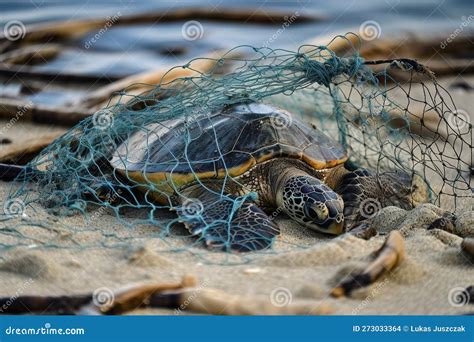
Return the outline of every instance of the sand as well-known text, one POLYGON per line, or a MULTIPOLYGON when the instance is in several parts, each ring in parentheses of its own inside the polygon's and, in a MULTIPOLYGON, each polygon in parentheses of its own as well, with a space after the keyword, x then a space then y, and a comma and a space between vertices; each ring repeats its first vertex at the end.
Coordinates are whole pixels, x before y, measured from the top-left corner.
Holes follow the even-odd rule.
MULTIPOLYGON (((191 246, 193 240, 183 236, 179 229, 163 239, 158 227, 146 226, 130 228, 120 223, 107 211, 96 209, 92 225, 83 225, 81 216, 54 218, 48 216, 40 207, 37 212, 26 211, 27 218, 46 222, 44 227, 24 227, 21 218, 0 223, 0 247, 21 239, 7 234, 6 228, 37 238, 24 240, 25 246, 14 248, 0 248, 0 296, 34 295, 58 295, 91 292, 99 288, 117 289, 122 286, 139 283, 179 281, 186 274, 196 275, 200 283, 207 288, 219 289, 233 294, 270 300, 279 291, 285 294, 287 302, 315 304, 326 303, 333 307, 333 313, 346 315, 421 314, 462 314, 474 311, 474 305, 455 306, 451 299, 456 289, 474 285, 474 266, 460 251, 461 237, 440 230, 426 231, 430 222, 425 214, 433 218, 440 217, 439 213, 424 208, 425 215, 418 212, 402 213, 401 219, 380 220, 378 230, 384 234, 393 229, 406 227, 406 258, 400 266, 369 287, 355 291, 350 298, 335 299, 329 296, 332 287, 347 274, 366 265, 372 255, 382 244, 387 235, 379 235, 367 241, 348 235, 332 238, 304 229, 280 214, 276 219, 282 230, 273 250, 244 257, 206 251, 200 246, 191 246), (70 246, 66 248, 48 248, 50 242, 70 246), (181 248, 185 250, 176 254, 169 250, 181 248), (96 243, 97 247, 79 248, 96 243), (104 231, 113 235, 104 238, 104 231), (81 227, 75 230, 66 227, 81 227)), ((12 140, 22 139, 24 132, 32 132, 32 124, 17 122, 8 133, 12 140)), ((460 108, 468 108, 473 100, 468 92, 454 90, 453 95, 460 108)), ((131 314, 176 314, 172 309, 139 309, 131 314)), ((5 198, 13 183, 0 182, 0 197, 5 198)), ((35 135, 50 132, 49 127, 34 125, 35 135)), ((472 203, 467 200, 462 203, 463 211, 472 210, 472 203)), ((158 213, 166 217, 173 217, 166 213, 158 213)), ((449 79, 442 82, 449 84, 449 79)))

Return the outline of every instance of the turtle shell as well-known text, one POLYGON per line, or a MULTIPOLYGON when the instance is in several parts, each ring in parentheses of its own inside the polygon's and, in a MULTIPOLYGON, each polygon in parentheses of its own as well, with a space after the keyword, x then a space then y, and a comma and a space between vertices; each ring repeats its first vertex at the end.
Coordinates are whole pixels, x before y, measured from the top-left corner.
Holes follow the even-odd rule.
POLYGON ((128 178, 141 184, 152 182, 161 193, 168 194, 173 193, 173 189, 180 188, 198 179, 220 178, 227 175, 234 177, 241 175, 259 163, 279 157, 301 159, 315 169, 324 169, 333 167, 344 162, 347 158, 345 150, 341 145, 318 130, 300 121, 284 110, 269 105, 257 103, 235 105, 220 112, 201 116, 189 121, 173 120, 152 124, 137 131, 117 148, 110 162, 113 167, 128 178))

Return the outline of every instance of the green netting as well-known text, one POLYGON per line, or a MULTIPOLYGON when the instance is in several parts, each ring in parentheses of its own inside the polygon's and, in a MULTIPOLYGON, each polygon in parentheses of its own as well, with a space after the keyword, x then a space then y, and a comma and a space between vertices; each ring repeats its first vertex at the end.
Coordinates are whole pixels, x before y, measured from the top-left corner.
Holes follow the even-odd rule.
MULTIPOLYGON (((197 59, 169 71, 169 75, 183 69, 193 69, 194 75, 155 85, 152 90, 138 96, 121 93, 120 98, 70 130, 47 148, 23 170, 5 204, 4 227, 0 230, 4 248, 33 245, 39 248, 61 248, 114 247, 128 244, 129 239, 162 239, 162 249, 203 251, 202 242, 209 235, 216 234, 216 226, 225 227, 218 244, 229 248, 232 238, 232 221, 238 210, 259 197, 255 192, 228 194, 228 184, 241 181, 233 175, 223 156, 228 144, 221 136, 229 133, 202 126, 200 130, 215 133, 214 158, 206 161, 196 160, 187 151, 207 148, 194 130, 214 115, 240 104, 266 103, 287 110, 292 116, 277 115, 272 122, 280 130, 291 126, 293 118, 306 122, 342 144, 350 156, 346 168, 353 169, 363 167, 372 170, 376 175, 395 170, 420 175, 430 186, 430 201, 454 211, 460 209, 471 195, 470 170, 472 155, 472 126, 464 112, 457 109, 447 91, 435 81, 429 70, 411 60, 379 61, 365 62, 347 39, 348 48, 344 54, 338 55, 325 46, 301 46, 297 51, 239 46, 214 61, 210 70, 202 72, 193 67, 206 59, 197 59), (214 205, 203 203, 202 198, 188 198, 175 176, 188 177, 186 182, 194 181, 211 195, 214 205), (226 171, 213 178, 221 180, 218 186, 209 187, 202 175, 203 162, 212 162, 226 171), (219 198, 228 208, 229 216, 211 220, 204 216, 217 205, 219 198), (114 156, 119 159, 129 159, 141 164, 119 173, 111 164, 114 156), (157 148, 173 150, 178 142, 183 142, 181 152, 165 160, 156 160, 157 148), (160 180, 147 174, 166 168, 168 177, 160 180), (179 223, 184 220, 192 227, 201 226, 189 236, 179 223), (140 168, 149 170, 140 180, 131 175, 140 168), (174 195, 163 191, 163 182, 174 190, 174 195), (136 146, 132 144, 141 143, 141 158, 136 157, 136 146), (181 241, 167 246, 168 236, 181 241), (398 78, 396 73, 405 73, 408 77, 398 78)), ((266 211, 271 220, 282 213, 279 207, 266 211)), ((271 233, 263 231, 258 239, 275 238, 271 233)), ((286 238, 283 234, 278 239, 283 244, 286 238)), ((242 237, 247 244, 251 236, 242 237)), ((257 134, 249 139, 259 139, 257 134)))

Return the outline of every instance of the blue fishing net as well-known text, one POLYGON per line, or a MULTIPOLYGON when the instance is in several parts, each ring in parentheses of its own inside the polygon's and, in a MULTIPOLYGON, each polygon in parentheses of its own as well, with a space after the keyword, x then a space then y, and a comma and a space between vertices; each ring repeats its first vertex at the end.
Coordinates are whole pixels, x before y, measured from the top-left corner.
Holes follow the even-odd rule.
MULTIPOLYGON (((284 234, 278 236, 278 223, 273 219, 286 213, 280 208, 264 208, 258 191, 238 191, 230 194, 229 185, 243 182, 237 169, 249 161, 245 158, 230 161, 225 157, 234 145, 224 138, 236 136, 234 131, 221 129, 222 122, 213 118, 224 112, 237 117, 261 111, 280 132, 287 129, 297 120, 339 143, 348 153, 345 169, 367 168, 374 175, 395 171, 418 176, 429 186, 429 201, 453 211, 459 210, 470 196, 470 170, 472 155, 472 127, 466 115, 457 109, 446 89, 439 85, 429 70, 412 60, 365 61, 346 37, 336 37, 346 41, 348 48, 338 54, 326 46, 303 45, 296 51, 240 46, 215 59, 200 58, 169 70, 168 75, 174 75, 182 70, 192 71, 189 77, 164 77, 162 82, 143 94, 128 96, 126 88, 107 106, 69 130, 26 166, 18 176, 4 207, 1 247, 75 248, 127 246, 132 241, 159 239, 159 248, 169 251, 205 251, 202 243, 225 251, 270 249, 273 241, 285 242, 284 234), (253 206, 263 210, 252 211, 257 217, 256 221, 235 220, 240 209, 251 210, 253 206), (189 184, 195 184, 194 194, 201 192, 201 196, 189 196, 189 184), (204 71, 195 67, 204 61, 212 66, 204 71), (258 228, 259 215, 270 222, 258 228), (208 151, 207 160, 197 157, 208 151), (213 173, 208 170, 209 162, 214 165, 213 173)), ((259 139, 259 131, 245 136, 246 140, 259 139)))

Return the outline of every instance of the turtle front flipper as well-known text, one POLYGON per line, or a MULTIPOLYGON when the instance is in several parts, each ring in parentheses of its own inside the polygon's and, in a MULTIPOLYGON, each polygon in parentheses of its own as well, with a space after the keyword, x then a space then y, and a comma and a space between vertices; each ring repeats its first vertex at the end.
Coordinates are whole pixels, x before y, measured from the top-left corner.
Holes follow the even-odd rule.
POLYGON ((383 208, 389 206, 396 206, 407 210, 412 209, 421 203, 428 202, 428 191, 426 183, 417 175, 411 175, 405 172, 399 171, 389 171, 381 173, 376 173, 366 169, 358 169, 354 171, 344 173, 335 186, 335 191, 340 194, 344 202, 344 213, 346 224, 346 231, 352 230, 365 224, 371 219, 383 208))
POLYGON ((181 196, 181 205, 176 208, 180 219, 194 236, 196 236, 205 243, 207 247, 229 251, 242 252, 261 250, 271 247, 275 237, 279 234, 279 227, 248 197, 238 197, 216 192, 201 186, 186 191, 181 196))

